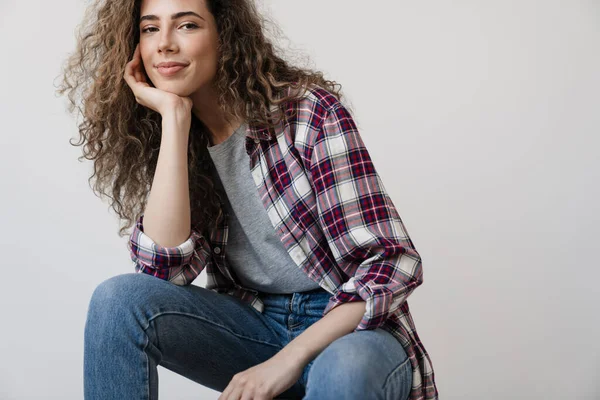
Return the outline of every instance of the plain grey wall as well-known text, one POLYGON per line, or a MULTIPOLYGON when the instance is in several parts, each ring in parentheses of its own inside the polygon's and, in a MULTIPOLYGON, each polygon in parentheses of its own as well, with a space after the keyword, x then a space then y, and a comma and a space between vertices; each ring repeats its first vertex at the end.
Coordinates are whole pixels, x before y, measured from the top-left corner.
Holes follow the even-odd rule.
MULTIPOLYGON (((598 249, 600 158, 600 2, 591 0, 459 1, 269 1, 264 5, 285 32, 292 46, 308 55, 313 65, 342 84, 373 160, 423 260, 424 284, 408 299, 419 333, 432 358, 441 399, 600 399, 600 324, 598 316, 598 249)), ((0 334, 0 399, 82 399, 83 328, 89 299, 97 284, 114 275, 133 272, 124 239, 117 236, 118 220, 87 186, 92 164, 77 162, 80 150, 67 142, 77 134, 75 120, 65 112, 65 99, 55 97, 53 84, 65 56, 75 47, 73 33, 87 2, 68 0, 58 2, 0 0, 1 81, 1 242, 3 270, 0 293, 3 309, 0 334)), ((160 394, 163 399, 216 399, 219 394, 160 367, 160 394)), ((204 273, 194 284, 205 284, 204 273)))

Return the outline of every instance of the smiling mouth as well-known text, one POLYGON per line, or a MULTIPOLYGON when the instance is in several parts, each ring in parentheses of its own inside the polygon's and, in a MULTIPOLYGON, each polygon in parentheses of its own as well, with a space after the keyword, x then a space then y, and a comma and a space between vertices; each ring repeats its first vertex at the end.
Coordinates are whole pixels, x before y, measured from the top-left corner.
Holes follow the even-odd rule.
POLYGON ((166 67, 158 67, 157 69, 160 74, 164 76, 170 76, 174 75, 188 66, 178 65, 178 66, 166 67))

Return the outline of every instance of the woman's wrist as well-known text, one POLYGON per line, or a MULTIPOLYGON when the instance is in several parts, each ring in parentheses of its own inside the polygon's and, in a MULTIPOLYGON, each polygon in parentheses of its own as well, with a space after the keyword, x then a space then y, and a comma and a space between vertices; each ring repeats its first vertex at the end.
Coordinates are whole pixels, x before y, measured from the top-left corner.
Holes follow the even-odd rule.
POLYGON ((163 132, 166 130, 180 132, 187 134, 189 134, 189 130, 191 125, 191 113, 187 113, 173 110, 162 115, 162 126, 163 132))

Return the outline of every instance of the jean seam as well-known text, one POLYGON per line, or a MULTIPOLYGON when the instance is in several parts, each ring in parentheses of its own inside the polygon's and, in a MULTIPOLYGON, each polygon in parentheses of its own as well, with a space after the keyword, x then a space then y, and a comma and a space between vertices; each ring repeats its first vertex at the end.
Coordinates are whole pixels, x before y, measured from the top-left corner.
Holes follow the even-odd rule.
POLYGON ((382 387, 382 391, 385 392, 385 390, 390 379, 397 371, 401 369, 409 362, 410 362, 410 358, 408 356, 406 360, 405 360, 396 367, 390 372, 386 378, 382 387))
MULTIPOLYGON (((268 315, 265 311, 261 312, 250 306, 248 306, 254 313, 258 314, 261 318, 266 319, 274 319, 268 315)), ((265 322, 265 325, 271 332, 275 337, 279 338, 280 336, 279 332, 274 328, 267 322, 265 322)), ((284 348, 280 345, 277 345, 281 348, 284 348)))
POLYGON ((327 302, 322 308, 320 304, 319 303, 317 307, 315 307, 315 301, 308 301, 305 306, 305 315, 313 317, 315 316, 320 317, 322 317, 322 311, 323 311, 327 304, 327 302), (321 315, 312 315, 313 312, 316 313, 320 310, 321 311, 319 314, 321 315))
POLYGON ((148 346, 149 342, 149 338, 147 334, 146 333, 146 329, 144 329, 145 337, 145 344, 143 350, 146 360, 145 364, 146 376, 146 387, 147 391, 146 395, 146 399, 150 400, 150 379, 149 375, 150 375, 149 361, 148 354, 147 355, 146 349, 148 346))
POLYGON ((152 316, 148 320, 148 325, 144 329, 144 333, 149 327, 151 322, 158 317, 164 315, 172 315, 170 314, 178 315, 182 315, 205 321, 226 331, 239 338, 254 342, 268 345, 276 347, 281 349, 282 347, 281 345, 268 342, 241 335, 234 332, 225 326, 224 326, 206 318, 185 312, 169 311, 167 312, 162 312, 152 316))

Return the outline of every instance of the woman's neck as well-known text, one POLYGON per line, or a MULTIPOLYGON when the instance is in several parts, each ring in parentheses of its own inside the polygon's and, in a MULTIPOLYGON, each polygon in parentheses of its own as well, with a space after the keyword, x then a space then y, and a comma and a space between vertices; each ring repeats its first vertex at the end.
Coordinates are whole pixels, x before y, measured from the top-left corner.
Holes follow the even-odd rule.
POLYGON ((213 145, 223 142, 233 134, 244 121, 240 119, 227 121, 222 111, 219 107, 214 91, 209 89, 197 92, 190 96, 193 102, 192 113, 207 127, 211 143, 213 145))

